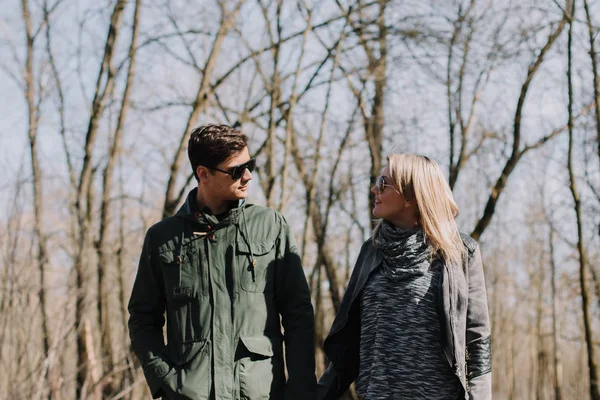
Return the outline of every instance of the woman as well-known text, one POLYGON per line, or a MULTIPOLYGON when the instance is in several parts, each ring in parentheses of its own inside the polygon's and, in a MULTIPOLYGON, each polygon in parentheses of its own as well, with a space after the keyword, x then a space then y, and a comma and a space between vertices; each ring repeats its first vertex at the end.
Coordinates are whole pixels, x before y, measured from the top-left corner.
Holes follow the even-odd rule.
POLYGON ((467 399, 491 399, 491 353, 490 328, 481 255, 476 241, 459 233, 455 220, 458 210, 450 188, 436 162, 424 156, 405 154, 388 156, 388 163, 371 190, 375 195, 373 215, 381 220, 374 231, 373 238, 363 244, 342 302, 324 346, 330 364, 319 382, 319 400, 338 399, 355 381, 357 394, 363 400, 436 399, 450 400, 467 399))

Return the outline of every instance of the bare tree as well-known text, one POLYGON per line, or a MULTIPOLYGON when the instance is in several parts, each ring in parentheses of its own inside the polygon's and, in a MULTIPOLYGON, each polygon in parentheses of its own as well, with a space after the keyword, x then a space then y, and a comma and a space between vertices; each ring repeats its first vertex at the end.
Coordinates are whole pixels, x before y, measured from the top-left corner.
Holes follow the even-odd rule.
POLYGON ((452 65, 454 57, 455 44, 458 40, 462 30, 465 26, 465 21, 469 21, 469 16, 475 4, 475 0, 471 0, 465 10, 463 10, 463 4, 459 3, 457 19, 454 23, 454 30, 449 45, 446 83, 447 89, 449 130, 450 142, 449 183, 451 188, 453 188, 458 178, 458 174, 466 162, 466 147, 468 128, 474 114, 474 107, 477 96, 474 96, 468 123, 464 124, 462 112, 462 90, 466 63, 468 58, 470 42, 473 36, 473 29, 471 29, 465 41, 461 66, 458 76, 458 86, 456 91, 459 95, 457 100, 455 100, 456 95, 453 92, 453 76, 452 65), (457 122, 460 122, 460 147, 458 156, 455 155, 456 129, 457 122))
MULTIPOLYGON (((375 23, 373 24, 377 32, 374 45, 369 41, 368 32, 365 26, 365 8, 361 2, 357 2, 358 21, 354 20, 352 9, 345 11, 339 0, 335 0, 339 7, 346 15, 353 32, 357 37, 367 59, 366 75, 373 77, 374 93, 370 102, 370 110, 363 98, 364 93, 351 80, 348 73, 346 74, 350 88, 359 103, 362 116, 365 139, 368 145, 371 162, 369 187, 372 187, 383 166, 383 143, 385 95, 387 76, 388 27, 386 23, 386 12, 387 0, 379 0, 375 3, 378 7, 375 23)), ((374 201, 374 194, 369 191, 369 202, 367 215, 370 215, 370 208, 374 201)), ((364 79, 360 78, 363 88, 366 83, 364 79)))
POLYGON ((170 174, 166 189, 165 201, 163 211, 163 218, 172 215, 183 197, 185 186, 176 194, 176 182, 185 161, 185 150, 193 127, 197 122, 198 118, 208 105, 210 96, 215 87, 211 83, 223 42, 226 36, 231 29, 237 15, 245 0, 238 0, 234 5, 233 10, 229 11, 225 2, 219 2, 219 6, 221 10, 221 19, 218 31, 211 46, 211 49, 202 72, 202 76, 187 122, 170 168, 170 174))
POLYGON ((11 398, 103 398, 136 400, 149 397, 141 369, 128 350, 126 302, 142 233, 155 221, 174 212, 194 177, 185 170, 185 150, 191 129, 202 120, 232 124, 249 134, 252 153, 259 160, 255 178, 262 192, 252 200, 284 211, 304 250, 303 260, 314 297, 318 372, 326 365, 322 342, 339 305, 360 244, 370 236, 369 187, 384 165, 383 152, 389 142, 448 161, 448 177, 467 221, 477 221, 473 236, 482 240, 494 340, 494 398, 586 398, 595 380, 580 374, 596 358, 587 349, 598 350, 593 328, 597 324, 593 284, 600 288, 594 267, 600 251, 595 229, 598 200, 597 178, 600 155, 598 93, 596 3, 584 0, 580 22, 570 23, 572 3, 453 1, 427 1, 414 4, 384 0, 341 0, 334 2, 217 0, 198 5, 113 1, 108 9, 83 1, 75 12, 64 0, 25 1, 0 16, 0 48, 15 59, 0 59, 0 95, 3 106, 0 166, 6 172, 0 180, 0 261, 0 392, 11 398), (540 189, 555 208, 526 232, 532 213, 512 203, 533 198, 529 180, 551 183, 540 189), (562 73, 568 22, 570 32, 570 122, 555 122, 568 108, 556 77, 562 73), (574 192, 565 190, 567 169, 556 158, 571 131, 570 178, 574 192), (594 97, 577 102, 577 74, 583 85, 594 78, 594 97), (409 144, 401 131, 419 131, 409 144), (498 203, 511 178, 511 196, 498 203), (573 198, 579 225, 571 228, 573 198), (13 125, 28 135, 6 135, 13 125), (163 138, 175 125, 180 127, 174 138, 163 138), (583 287, 588 288, 586 306, 582 309, 583 287), (163 187, 165 198, 150 195, 163 187), (17 145, 2 146, 9 136, 17 145), (583 118, 594 106, 594 118, 583 118), (576 174, 583 163, 585 178, 576 174))
POLYGON ((34 48, 35 42, 42 29, 41 25, 34 31, 32 25, 30 10, 27 0, 22 0, 21 4, 26 40, 26 52, 25 65, 23 71, 25 100, 27 105, 27 117, 29 148, 30 152, 33 189, 34 233, 37 243, 37 252, 35 261, 38 272, 38 297, 41 314, 41 338, 44 357, 48 356, 50 348, 50 334, 48 320, 48 310, 46 302, 46 270, 48 261, 47 240, 43 224, 45 216, 44 209, 42 181, 43 177, 38 148, 38 127, 40 115, 40 109, 43 93, 36 93, 36 79, 34 75, 34 48))
POLYGON ((485 139, 492 135, 483 130, 475 144, 471 144, 476 126, 477 109, 490 76, 496 65, 507 57, 502 50, 500 34, 504 29, 508 20, 509 11, 506 11, 494 18, 498 20, 496 28, 492 29, 488 26, 493 20, 487 15, 492 13, 490 4, 478 16, 474 16, 476 8, 480 5, 474 0, 470 0, 466 6, 459 1, 456 18, 453 22, 454 27, 448 45, 448 52, 445 82, 446 89, 449 135, 449 186, 454 189, 460 173, 465 167, 470 158, 480 151, 485 139), (478 45, 477 40, 483 34, 487 34, 478 24, 491 31, 489 40, 484 39, 486 46, 486 56, 481 66, 472 61, 473 47, 478 45), (475 79, 470 93, 467 88, 468 82, 475 79), (453 66, 458 63, 458 68, 453 66))
POLYGON ((304 59, 308 36, 312 29, 312 19, 313 15, 312 10, 304 3, 304 8, 306 11, 305 22, 306 20, 306 28, 303 35, 302 45, 295 73, 289 100, 289 105, 287 111, 286 130, 283 165, 281 171, 281 194, 279 203, 279 207, 280 212, 284 212, 287 200, 286 198, 287 190, 287 183, 289 172, 288 164, 290 163, 294 114, 298 99, 298 90, 300 73, 302 72, 302 63, 304 59))
POLYGON ((92 179, 93 171, 92 161, 99 125, 105 110, 107 99, 111 97, 114 87, 116 73, 113 63, 117 38, 120 32, 126 0, 119 0, 115 5, 111 17, 103 57, 97 80, 86 134, 83 164, 78 183, 75 207, 77 213, 78 229, 77 250, 73 268, 76 272, 75 329, 78 333, 77 338, 77 346, 78 366, 76 390, 77 399, 84 395, 88 379, 93 375, 98 375, 97 371, 90 369, 90 361, 94 352, 88 347, 94 343, 87 337, 84 329, 86 320, 84 295, 86 291, 85 269, 88 259, 86 254, 91 244, 92 225, 93 191, 92 179))
MULTIPOLYGON (((104 370, 109 372, 115 369, 115 356, 113 346, 112 333, 114 329, 110 322, 110 307, 107 295, 107 284, 105 276, 112 261, 110 255, 112 251, 107 242, 108 231, 111 223, 111 214, 112 206, 111 201, 113 176, 121 151, 125 122, 129 107, 129 100, 133 84, 136 52, 140 16, 141 0, 136 0, 132 26, 132 37, 128 52, 129 64, 126 77, 125 87, 123 92, 115 131, 109 149, 108 159, 103 174, 103 188, 101 197, 99 234, 96 248, 98 255, 97 278, 97 289, 98 297, 97 301, 99 322, 102 341, 100 350, 103 354, 101 360, 105 361, 104 370)), ((119 390, 115 379, 109 379, 104 388, 100 387, 105 396, 115 393, 119 390)), ((119 321, 124 321, 124 308, 122 303, 118 310, 120 316, 119 321)), ((123 290, 122 271, 119 271, 119 286, 121 291, 123 290)))
POLYGON ((535 144, 521 147, 521 123, 523 116, 523 109, 533 79, 538 71, 546 56, 560 35, 568 21, 568 16, 563 13, 563 16, 556 27, 553 28, 545 44, 540 50, 534 62, 529 66, 525 80, 521 88, 518 100, 513 123, 512 149, 511 153, 493 187, 487 202, 482 216, 478 221, 471 235, 474 239, 478 240, 490 223, 496 208, 499 198, 506 186, 509 177, 516 167, 518 163, 528 151, 540 146, 562 131, 564 129, 558 129, 541 139, 535 144))
POLYGON ((549 255, 551 263, 552 314, 552 328, 553 350, 553 356, 552 360, 554 377, 553 382, 554 396, 555 400, 562 400, 562 366, 559 345, 559 332, 558 309, 557 293, 556 270, 554 243, 555 232, 554 227, 550 225, 548 238, 550 254, 549 255))
POLYGON ((587 0, 583 0, 584 7, 586 15, 586 19, 588 31, 589 44, 590 48, 589 53, 591 62, 593 77, 593 90, 594 96, 593 96, 595 107, 595 123, 597 135, 597 147, 598 159, 600 163, 600 76, 598 70, 597 52, 595 46, 595 41, 597 34, 594 34, 594 26, 591 17, 589 5, 587 0))
POLYGON ((573 29, 575 14, 575 0, 570 0, 567 8, 570 9, 569 18, 568 51, 568 70, 567 74, 568 84, 569 139, 568 162, 568 168, 570 183, 570 189, 573 199, 577 225, 577 247, 579 259, 579 274, 585 339, 587 351, 587 360, 590 383, 589 391, 591 400, 600 400, 600 391, 598 379, 598 369, 596 361, 596 354, 593 340, 591 323, 590 302, 590 294, 587 281, 588 269, 587 257, 583 241, 583 225, 580 196, 578 191, 575 173, 573 163, 573 141, 574 131, 572 65, 572 53, 573 29))

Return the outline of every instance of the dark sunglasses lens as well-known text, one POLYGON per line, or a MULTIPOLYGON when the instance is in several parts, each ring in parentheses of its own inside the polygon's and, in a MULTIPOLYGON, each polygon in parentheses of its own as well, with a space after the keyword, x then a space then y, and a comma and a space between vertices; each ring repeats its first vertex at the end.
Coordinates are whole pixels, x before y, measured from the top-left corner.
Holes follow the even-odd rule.
POLYGON ((242 178, 244 174, 246 169, 248 169, 251 173, 254 170, 256 163, 255 159, 252 159, 247 162, 243 164, 236 166, 232 171, 232 177, 234 180, 238 180, 242 178))
POLYGON ((231 175, 233 180, 238 180, 243 176, 245 168, 244 169, 244 165, 240 165, 233 168, 231 175))
POLYGON ((246 164, 246 168, 250 171, 248 172, 253 172, 256 166, 256 161, 255 159, 250 159, 246 164))

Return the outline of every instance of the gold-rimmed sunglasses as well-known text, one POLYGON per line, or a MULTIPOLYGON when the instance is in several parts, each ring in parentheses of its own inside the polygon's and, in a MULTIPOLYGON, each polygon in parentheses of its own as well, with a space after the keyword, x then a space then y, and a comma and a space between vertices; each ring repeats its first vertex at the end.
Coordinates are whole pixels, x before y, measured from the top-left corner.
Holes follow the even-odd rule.
POLYGON ((395 185, 386 182, 386 177, 382 176, 378 176, 376 179, 375 186, 379 194, 382 194, 385 190, 386 187, 391 187, 394 191, 399 192, 395 185))

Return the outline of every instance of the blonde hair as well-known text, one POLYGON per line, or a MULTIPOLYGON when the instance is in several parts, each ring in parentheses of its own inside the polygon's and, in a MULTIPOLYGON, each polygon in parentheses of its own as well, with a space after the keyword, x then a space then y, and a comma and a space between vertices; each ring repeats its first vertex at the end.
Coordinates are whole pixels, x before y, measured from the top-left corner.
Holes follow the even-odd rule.
MULTIPOLYGON (((433 160, 425 156, 410 154, 393 154, 387 157, 391 180, 399 191, 405 198, 416 202, 418 221, 424 232, 425 237, 435 254, 441 258, 448 264, 461 264, 465 249, 455 220, 459 212, 451 190, 438 164, 433 160)), ((377 235, 383 221, 381 220, 374 230, 373 238, 377 235)))

